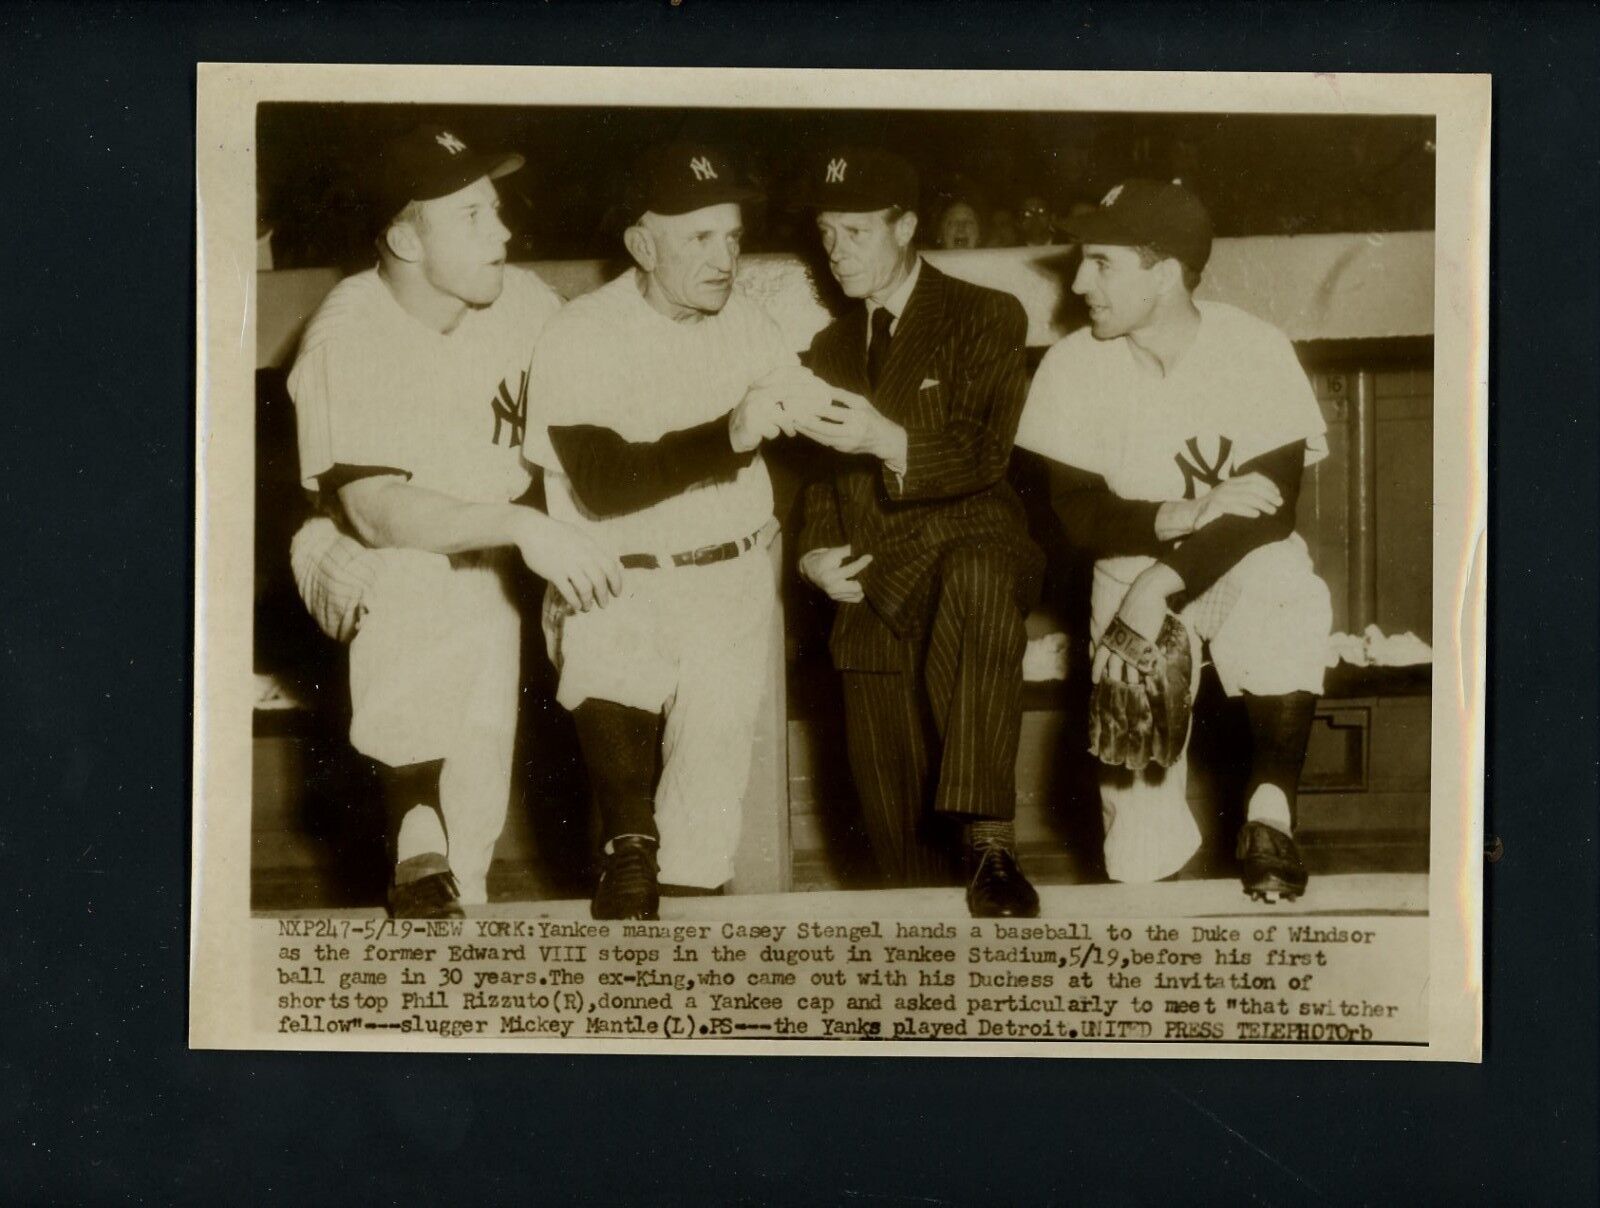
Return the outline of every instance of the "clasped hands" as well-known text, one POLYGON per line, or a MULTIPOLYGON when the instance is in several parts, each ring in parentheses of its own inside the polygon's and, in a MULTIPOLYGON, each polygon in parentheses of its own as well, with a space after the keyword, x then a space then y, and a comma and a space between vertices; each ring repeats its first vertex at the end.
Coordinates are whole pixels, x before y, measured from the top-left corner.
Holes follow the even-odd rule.
POLYGON ((729 418, 729 439, 736 452, 747 452, 780 435, 800 435, 843 453, 867 453, 885 461, 895 459, 897 449, 903 448, 904 432, 874 407, 866 397, 830 385, 802 366, 787 366, 769 373, 752 384, 729 418))
MULTIPOLYGON (((1181 577, 1164 563, 1157 562, 1138 576, 1130 587, 1118 609, 1116 617, 1151 644, 1156 642, 1167 614, 1169 598, 1184 587, 1181 577)), ((1091 681, 1098 684, 1103 679, 1137 685, 1141 679, 1139 670, 1102 642, 1096 645, 1091 666, 1091 681)))

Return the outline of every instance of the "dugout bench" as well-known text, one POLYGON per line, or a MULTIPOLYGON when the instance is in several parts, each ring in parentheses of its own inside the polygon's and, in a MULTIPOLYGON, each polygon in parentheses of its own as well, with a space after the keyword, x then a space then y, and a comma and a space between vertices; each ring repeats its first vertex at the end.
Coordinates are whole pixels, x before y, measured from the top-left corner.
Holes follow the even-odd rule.
MULTIPOLYGON (((1330 457, 1307 474, 1296 523, 1333 595, 1335 630, 1432 633, 1432 232, 1387 234, 1218 239, 1200 296, 1229 301, 1275 323, 1295 341, 1329 423, 1330 457)), ((293 417, 283 380, 303 324, 339 276, 334 269, 258 273, 255 669, 261 689, 253 730, 252 903, 258 909, 370 904, 381 899, 386 871, 381 810, 371 769, 348 748, 343 652, 318 632, 297 599, 287 565, 287 545, 307 506, 298 484, 293 417)), ((847 888, 864 880, 866 853, 844 759, 837 681, 826 659, 827 602, 798 586, 785 559, 785 633, 769 653, 772 681, 758 733, 734 892, 847 888)), ((1358 668, 1342 665, 1330 671, 1302 781, 1300 828, 1313 870, 1421 870, 1427 861, 1431 668, 1358 668)), ((490 879, 495 897, 586 896, 592 835, 584 778, 569 720, 553 699, 552 674, 535 639, 527 643, 520 763, 525 800, 514 804, 490 879)), ((1098 811, 1082 734, 1083 680, 1070 673, 1066 682, 1028 684, 1018 772, 1019 842, 1026 865, 1039 881, 1092 879, 1098 875, 1098 811)), ((1071 254, 1065 247, 928 254, 946 272, 1014 293, 1027 310, 1032 360, 1082 320, 1069 290, 1071 254)), ((828 319, 829 286, 798 258, 751 256, 741 263, 741 283, 765 304, 800 349, 828 319)), ((1238 719, 1205 694, 1197 710, 1190 797, 1204 828, 1224 836, 1241 786, 1214 771, 1238 738, 1238 719)), ((1054 557, 1044 605, 1029 620, 1030 637, 1056 629, 1081 634, 1082 568, 1054 557)), ((532 266, 569 298, 598 285, 621 265, 572 260, 532 266)), ((1048 529, 1035 467, 1019 452, 1012 471, 1039 529, 1048 529)), ((793 507, 799 479, 779 455, 775 470, 780 515, 793 507)), ((1203 874, 1222 846, 1212 843, 1194 869, 1203 874)))

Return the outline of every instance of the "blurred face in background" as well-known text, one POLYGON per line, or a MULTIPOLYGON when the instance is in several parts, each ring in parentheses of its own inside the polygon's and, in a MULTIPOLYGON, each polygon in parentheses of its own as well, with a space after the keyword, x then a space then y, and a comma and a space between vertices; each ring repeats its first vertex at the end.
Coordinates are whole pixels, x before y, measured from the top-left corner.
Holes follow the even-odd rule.
POLYGON ((942 214, 938 234, 939 246, 948 250, 981 247, 981 230, 979 216, 972 205, 959 201, 950 205, 942 214))
POLYGON ((1021 205, 1019 222, 1020 230, 1024 243, 1030 246, 1040 246, 1048 244, 1053 240, 1051 214, 1047 201, 1037 195, 1024 198, 1021 205))
POLYGON ((1005 209, 997 209, 991 215, 989 225, 989 233, 986 245, 992 247, 1011 247, 1019 245, 1020 237, 1012 212, 1005 209))

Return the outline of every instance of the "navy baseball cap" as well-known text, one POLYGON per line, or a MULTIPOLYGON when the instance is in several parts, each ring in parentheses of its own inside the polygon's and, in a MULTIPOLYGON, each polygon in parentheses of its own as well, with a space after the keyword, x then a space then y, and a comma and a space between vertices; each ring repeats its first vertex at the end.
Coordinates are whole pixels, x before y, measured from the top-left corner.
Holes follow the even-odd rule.
POLYGON ((841 147, 826 151, 808 168, 799 188, 799 204, 817 210, 850 213, 872 212, 896 207, 914 211, 919 199, 919 182, 917 172, 909 162, 893 152, 871 147, 841 147))
POLYGON ((1062 226, 1069 237, 1081 244, 1097 244, 1132 247, 1149 246, 1164 256, 1171 256, 1197 272, 1205 268, 1211 251, 1213 234, 1210 216, 1201 201, 1180 183, 1132 179, 1115 186, 1094 209, 1067 220, 1062 226))
POLYGON ((387 142, 380 154, 374 198, 386 222, 412 202, 432 200, 449 195, 484 177, 499 178, 521 169, 525 157, 511 153, 492 155, 475 152, 450 128, 435 124, 423 124, 387 142))
POLYGON ((676 142, 649 148, 636 163, 628 187, 629 222, 648 212, 667 215, 680 215, 717 204, 755 202, 763 199, 762 191, 745 182, 731 158, 721 149, 695 142, 676 142))

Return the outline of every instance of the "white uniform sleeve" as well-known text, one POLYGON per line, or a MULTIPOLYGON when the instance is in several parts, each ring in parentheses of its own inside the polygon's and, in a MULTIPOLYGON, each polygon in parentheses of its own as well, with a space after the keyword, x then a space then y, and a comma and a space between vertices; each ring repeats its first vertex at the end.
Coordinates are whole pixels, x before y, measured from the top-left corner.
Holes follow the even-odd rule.
POLYGON ((1237 402, 1249 412, 1231 427, 1240 434, 1234 451, 1234 464, 1242 464, 1279 447, 1302 440, 1306 443, 1305 465, 1313 465, 1327 457, 1326 423, 1310 383, 1289 340, 1274 328, 1262 325, 1262 338, 1254 349, 1240 351, 1254 371, 1248 393, 1242 392, 1237 402))
POLYGON ((1034 375, 1019 425, 1015 445, 1059 462, 1104 476, 1110 472, 1111 451, 1106 442, 1107 432, 1097 413, 1094 386, 1075 341, 1070 336, 1047 352, 1034 375))
POLYGON ((595 408, 596 379, 604 374, 604 363, 593 354, 586 356, 585 330, 593 324, 573 322, 571 313, 551 323, 535 345, 529 371, 529 401, 523 448, 523 459, 548 471, 560 472, 561 466, 547 435, 550 427, 605 421, 595 408))
POLYGON ((318 477, 336 465, 381 466, 412 474, 411 451, 407 448, 381 382, 385 379, 373 349, 350 333, 307 341, 289 376, 288 386, 296 411, 301 484, 309 490, 316 490, 318 477))

